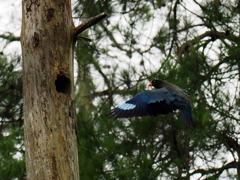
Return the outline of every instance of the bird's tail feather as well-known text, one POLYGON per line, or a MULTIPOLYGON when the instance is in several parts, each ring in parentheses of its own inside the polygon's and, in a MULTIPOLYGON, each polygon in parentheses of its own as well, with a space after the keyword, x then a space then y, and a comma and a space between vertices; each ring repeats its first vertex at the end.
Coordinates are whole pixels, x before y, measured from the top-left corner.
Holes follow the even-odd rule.
POLYGON ((196 123, 192 116, 192 114, 190 110, 182 110, 182 116, 184 121, 191 127, 196 127, 196 123))

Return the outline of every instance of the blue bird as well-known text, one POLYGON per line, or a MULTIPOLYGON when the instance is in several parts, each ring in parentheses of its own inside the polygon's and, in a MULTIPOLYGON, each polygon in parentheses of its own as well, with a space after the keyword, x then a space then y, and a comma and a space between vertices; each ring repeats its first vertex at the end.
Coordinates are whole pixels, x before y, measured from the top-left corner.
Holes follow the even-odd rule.
POLYGON ((184 121, 191 127, 195 127, 196 125, 195 121, 192 116, 192 105, 191 101, 186 93, 179 87, 164 80, 156 79, 151 82, 148 86, 152 86, 156 88, 153 90, 149 90, 143 91, 137 94, 132 98, 119 106, 111 110, 109 114, 110 117, 115 118, 140 117, 145 116, 156 116, 160 114, 164 114, 163 115, 171 113, 179 108, 182 112, 182 116, 184 121))

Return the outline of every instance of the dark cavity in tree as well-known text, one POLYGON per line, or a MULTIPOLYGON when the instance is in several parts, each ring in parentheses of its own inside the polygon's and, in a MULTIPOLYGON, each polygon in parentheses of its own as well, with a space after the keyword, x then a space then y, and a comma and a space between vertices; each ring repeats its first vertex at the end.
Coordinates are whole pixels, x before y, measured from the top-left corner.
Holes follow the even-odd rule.
POLYGON ((56 88, 57 92, 65 94, 70 94, 71 88, 71 82, 69 78, 63 75, 58 75, 56 80, 55 83, 56 88))
POLYGON ((52 21, 50 20, 54 17, 54 13, 55 11, 53 8, 49 8, 47 11, 47 21, 52 21))

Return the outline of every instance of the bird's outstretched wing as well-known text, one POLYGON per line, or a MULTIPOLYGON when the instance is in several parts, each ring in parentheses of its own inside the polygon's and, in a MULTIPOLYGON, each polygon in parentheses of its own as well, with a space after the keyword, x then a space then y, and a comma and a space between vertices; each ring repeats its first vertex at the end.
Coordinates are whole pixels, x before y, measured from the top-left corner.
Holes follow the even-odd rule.
POLYGON ((145 116, 149 115, 154 116, 161 114, 167 114, 172 112, 177 109, 186 109, 190 108, 191 111, 191 108, 188 99, 183 92, 176 91, 170 88, 166 87, 164 87, 164 88, 146 91, 141 92, 137 94, 132 98, 119 106, 115 108, 110 111, 109 116, 115 118, 123 118, 130 117, 145 116))

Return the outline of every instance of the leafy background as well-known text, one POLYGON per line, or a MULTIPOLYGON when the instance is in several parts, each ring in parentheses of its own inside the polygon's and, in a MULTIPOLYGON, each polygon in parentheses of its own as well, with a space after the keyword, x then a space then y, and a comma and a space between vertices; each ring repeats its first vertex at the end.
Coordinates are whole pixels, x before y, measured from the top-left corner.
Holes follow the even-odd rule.
MULTIPOLYGON (((239 112, 240 46, 240 2, 232 0, 228 1, 220 0, 203 1, 189 0, 153 0, 149 1, 101 0, 80 0, 73 2, 73 16, 76 24, 103 12, 108 13, 108 18, 81 34, 82 37, 91 38, 91 42, 81 39, 77 43, 75 50, 75 74, 80 173, 81 179, 136 179, 239 179, 240 175, 239 112), (195 129, 190 128, 183 122, 179 113, 166 116, 135 118, 117 120, 109 119, 106 115, 109 109, 128 99, 138 92, 146 89, 147 83, 155 78, 161 78, 173 83, 185 89, 193 101, 193 113, 198 125, 195 129)), ((2 43, 0 59, 0 131, 0 174, 6 179, 25 179, 23 133, 21 82, 21 61, 20 54, 8 53, 19 38, 14 28, 3 32, 0 36, 2 43)))

